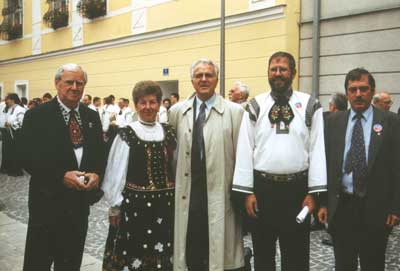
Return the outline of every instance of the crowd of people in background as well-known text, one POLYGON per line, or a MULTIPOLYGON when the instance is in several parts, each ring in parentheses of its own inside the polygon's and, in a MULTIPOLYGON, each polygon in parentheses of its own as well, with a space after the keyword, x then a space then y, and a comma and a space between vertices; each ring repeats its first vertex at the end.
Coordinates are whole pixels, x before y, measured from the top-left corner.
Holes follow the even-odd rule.
POLYGON ((320 102, 309 94, 293 90, 292 84, 297 72, 294 57, 287 52, 275 52, 268 61, 268 80, 271 90, 250 99, 250 88, 241 81, 235 81, 229 92, 229 101, 216 94, 219 72, 218 66, 211 60, 201 59, 191 64, 190 75, 194 93, 181 102, 178 92, 163 98, 161 87, 154 81, 138 81, 132 92, 134 110, 128 98, 120 97, 117 102, 113 93, 103 98, 84 93, 87 73, 77 64, 62 64, 55 76, 56 97, 46 92, 42 97, 29 100, 10 92, 0 104, 0 127, 2 138, 2 163, 0 171, 11 176, 22 176, 24 168, 31 176, 29 199, 29 218, 24 270, 48 270, 53 262, 56 270, 79 270, 87 231, 89 206, 104 196, 109 208, 110 225, 103 262, 103 270, 156 270, 197 271, 250 270, 243 243, 243 233, 252 232, 255 271, 275 270, 276 242, 280 243, 282 271, 309 271, 310 227, 312 214, 321 225, 330 224, 328 230, 332 238, 326 241, 334 247, 336 271, 356 271, 359 260, 363 270, 384 271, 385 251, 390 229, 399 223, 400 215, 398 158, 400 129, 397 115, 388 111, 393 102, 389 92, 375 92, 375 79, 363 68, 352 69, 345 77, 345 93, 334 93, 329 100, 329 111, 323 112, 320 102), (295 219, 305 210, 305 218, 295 219))

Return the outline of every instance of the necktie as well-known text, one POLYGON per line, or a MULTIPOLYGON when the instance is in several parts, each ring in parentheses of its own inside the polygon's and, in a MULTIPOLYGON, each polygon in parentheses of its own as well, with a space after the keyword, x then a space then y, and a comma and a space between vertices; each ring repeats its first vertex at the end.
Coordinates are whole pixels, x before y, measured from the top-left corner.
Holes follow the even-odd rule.
POLYGON ((75 149, 83 146, 83 134, 81 133, 81 129, 78 122, 76 118, 76 114, 74 110, 71 110, 70 113, 69 124, 68 124, 71 141, 75 149))
POLYGON ((195 123, 195 136, 196 136, 195 140, 199 151, 201 161, 202 160, 204 160, 204 145, 203 128, 205 121, 205 115, 206 104, 204 103, 203 102, 200 106, 200 108, 198 116, 195 123))
POLYGON ((119 115, 122 115, 122 110, 120 110, 119 113, 119 115))
POLYGON ((350 149, 347 154, 345 165, 345 171, 348 175, 351 171, 353 174, 353 191, 355 195, 362 197, 365 195, 365 179, 367 171, 367 166, 365 148, 364 137, 362 125, 361 121, 362 117, 362 114, 358 114, 354 117, 357 119, 353 129, 351 141, 351 145, 350 149))

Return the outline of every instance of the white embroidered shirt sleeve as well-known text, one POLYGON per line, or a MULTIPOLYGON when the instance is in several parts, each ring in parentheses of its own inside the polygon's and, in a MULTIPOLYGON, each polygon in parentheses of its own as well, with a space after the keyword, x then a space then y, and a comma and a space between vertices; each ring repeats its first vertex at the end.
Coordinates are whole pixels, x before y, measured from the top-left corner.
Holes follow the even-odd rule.
POLYGON ((238 140, 236 157, 236 161, 234 173, 233 184, 232 190, 247 193, 253 193, 253 173, 254 167, 253 162, 254 142, 255 122, 250 120, 248 112, 245 112, 243 116, 239 133, 238 140))
POLYGON ((315 112, 313 116, 310 134, 309 151, 309 171, 308 180, 309 192, 319 192, 326 191, 327 187, 327 181, 326 158, 325 153, 324 132, 323 111, 322 107, 315 112))
POLYGON ((126 180, 126 176, 128 167, 129 155, 129 147, 125 141, 124 142, 118 134, 113 143, 108 157, 108 161, 102 186, 102 190, 104 191, 104 196, 110 207, 113 206, 119 206, 123 199, 122 192, 124 188, 126 180))

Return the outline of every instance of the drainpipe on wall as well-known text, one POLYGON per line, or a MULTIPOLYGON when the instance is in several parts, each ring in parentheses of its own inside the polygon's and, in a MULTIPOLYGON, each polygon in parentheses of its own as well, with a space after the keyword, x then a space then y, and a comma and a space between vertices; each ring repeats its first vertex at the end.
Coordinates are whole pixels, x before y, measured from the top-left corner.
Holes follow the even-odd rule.
POLYGON ((313 15, 313 26, 312 49, 312 96, 318 99, 320 94, 319 83, 320 60, 320 0, 314 0, 314 3, 313 8, 314 6, 313 15))
POLYGON ((221 16, 220 37, 220 78, 219 82, 220 86, 220 95, 225 98, 225 0, 221 0, 221 16))

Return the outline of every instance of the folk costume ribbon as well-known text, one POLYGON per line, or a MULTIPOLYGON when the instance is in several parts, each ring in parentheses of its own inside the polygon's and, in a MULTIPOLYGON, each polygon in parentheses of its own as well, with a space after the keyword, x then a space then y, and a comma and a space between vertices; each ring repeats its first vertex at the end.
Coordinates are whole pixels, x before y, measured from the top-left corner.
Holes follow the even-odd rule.
POLYGON ((268 115, 271 124, 273 125, 278 124, 282 121, 284 123, 286 127, 288 127, 293 119, 294 119, 294 114, 290 106, 289 101, 290 98, 293 92, 292 89, 288 89, 288 90, 282 93, 276 92, 278 91, 271 91, 271 96, 274 100, 275 102, 273 106, 271 108, 268 115))

